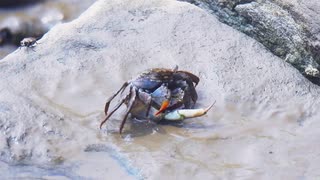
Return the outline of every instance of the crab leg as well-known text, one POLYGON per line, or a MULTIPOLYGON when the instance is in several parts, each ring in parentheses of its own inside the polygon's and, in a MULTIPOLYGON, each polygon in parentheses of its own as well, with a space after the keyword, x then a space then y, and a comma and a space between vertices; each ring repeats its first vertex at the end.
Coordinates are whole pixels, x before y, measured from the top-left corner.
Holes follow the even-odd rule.
POLYGON ((149 112, 151 108, 152 102, 152 97, 150 97, 152 96, 148 97, 147 101, 146 105, 147 103, 146 117, 150 116, 149 115, 149 112))
POLYGON ((125 101, 128 97, 130 95, 127 96, 120 101, 110 113, 111 114, 108 114, 106 118, 105 117, 104 121, 102 121, 100 125, 100 130, 102 126, 106 121, 107 121, 116 110, 120 108, 120 107, 125 101))
POLYGON ((182 120, 187 118, 191 118, 198 117, 205 115, 212 107, 215 103, 215 101, 213 104, 208 107, 204 109, 203 108, 197 109, 185 109, 175 110, 169 113, 164 116, 164 119, 169 120, 182 120))
POLYGON ((197 91, 196 93, 195 86, 193 86, 193 82, 190 80, 186 80, 187 83, 189 87, 191 99, 194 101, 192 102, 196 102, 198 98, 197 91))
MULTIPOLYGON (((195 84, 195 88, 197 86, 200 80, 199 77, 189 72, 185 71, 177 71, 175 72, 181 73, 185 73, 186 74, 191 78, 192 82, 196 83, 195 84)), ((187 79, 189 78, 184 78, 187 79)))
POLYGON ((125 89, 129 84, 128 82, 125 82, 119 90, 112 96, 107 100, 105 107, 105 115, 109 114, 108 113, 108 111, 111 101, 121 92, 119 91, 124 91, 125 89))
POLYGON ((136 90, 137 89, 134 88, 130 89, 130 93, 129 95, 130 97, 127 109, 124 117, 120 127, 119 132, 121 135, 122 131, 122 130, 129 114, 131 111, 133 107, 136 97, 137 93, 136 95, 136 90))

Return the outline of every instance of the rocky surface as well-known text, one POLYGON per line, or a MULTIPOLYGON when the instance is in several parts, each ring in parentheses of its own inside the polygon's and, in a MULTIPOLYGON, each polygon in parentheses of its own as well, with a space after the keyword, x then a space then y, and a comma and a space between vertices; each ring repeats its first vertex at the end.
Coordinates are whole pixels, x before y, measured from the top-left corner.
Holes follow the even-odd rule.
POLYGON ((320 62, 319 49, 319 40, 320 9, 319 2, 316 0, 307 1, 289 0, 238 0, 234 1, 228 0, 195 0, 193 1, 187 1, 210 11, 212 13, 218 16, 219 20, 241 31, 257 40, 267 47, 270 51, 284 60, 290 63, 313 82, 320 85, 319 66, 320 62))
POLYGON ((69 23, 58 25, 45 34, 33 51, 25 49, 15 51, 0 62, 0 168, 5 178, 95 178, 102 177, 128 179, 184 179, 192 177, 196 179, 312 179, 318 177, 320 147, 319 142, 319 87, 311 83, 290 65, 272 54, 258 42, 222 23, 209 13, 189 3, 166 0, 143 1, 135 0, 112 1, 99 0, 77 19, 69 23), (103 109, 106 99, 124 83, 146 69, 154 67, 173 67, 176 65, 197 75, 202 79, 197 87, 199 95, 198 107, 206 106, 217 100, 215 107, 204 117, 187 120, 178 126, 166 125, 153 125, 129 121, 121 137, 117 132, 124 107, 107 124, 105 128, 99 131, 99 125, 104 115, 103 109))

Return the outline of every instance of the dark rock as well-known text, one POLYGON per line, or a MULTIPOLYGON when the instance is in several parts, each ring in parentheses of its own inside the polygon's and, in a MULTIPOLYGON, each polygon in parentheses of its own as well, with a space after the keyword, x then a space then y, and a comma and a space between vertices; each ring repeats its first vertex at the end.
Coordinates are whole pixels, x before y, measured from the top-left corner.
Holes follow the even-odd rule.
POLYGON ((16 7, 28 5, 41 2, 43 2, 46 0, 1 0, 0 3, 0 8, 16 7))
POLYGON ((299 6, 296 4, 285 1, 287 0, 279 0, 275 1, 269 0, 262 1, 250 0, 239 0, 235 1, 227 0, 194 0, 196 1, 188 1, 208 10, 219 18, 219 20, 241 31, 257 40, 269 49, 273 53, 281 58, 291 64, 314 83, 319 84, 319 80, 320 76, 319 71, 319 65, 320 61, 319 52, 319 42, 316 37, 316 33, 312 31, 316 23, 312 20, 306 19, 302 14, 311 10, 306 8, 302 10, 293 7, 299 6))

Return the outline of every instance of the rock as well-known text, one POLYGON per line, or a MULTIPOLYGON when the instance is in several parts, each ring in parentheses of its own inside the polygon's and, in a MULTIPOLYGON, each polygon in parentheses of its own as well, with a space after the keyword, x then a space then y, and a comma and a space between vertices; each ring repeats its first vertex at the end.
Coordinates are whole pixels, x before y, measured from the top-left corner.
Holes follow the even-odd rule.
POLYGON ((283 0, 268 0, 264 1, 248 0, 239 0, 235 1, 225 0, 197 0, 190 2, 208 10, 218 16, 219 20, 241 31, 257 40, 267 47, 270 51, 284 60, 290 63, 313 82, 320 85, 319 66, 320 61, 319 56, 319 39, 318 35, 320 18, 319 15, 320 9, 315 0, 306 2, 283 0))
POLYGON ((272 54, 259 43, 247 36, 220 22, 213 16, 201 9, 188 3, 170 0, 138 1, 100 0, 74 21, 56 26, 43 36, 33 51, 25 49, 15 51, 0 62, 0 149, 1 169, 5 171, 4 177, 23 177, 23 172, 35 172, 26 177, 40 178, 50 175, 68 178, 99 178, 103 177, 127 179, 185 179, 192 177, 199 179, 234 179, 241 176, 246 179, 297 178, 313 179, 318 176, 314 170, 319 168, 320 160, 318 154, 320 148, 315 142, 319 142, 319 87, 311 83, 290 65, 272 54), (203 107, 217 101, 215 107, 204 117, 184 121, 181 127, 166 125, 154 127, 144 123, 127 122, 122 138, 117 134, 121 115, 121 109, 107 123, 105 129, 99 130, 99 124, 104 116, 103 110, 106 99, 126 81, 148 68, 157 67, 171 68, 177 65, 183 70, 191 71, 202 79, 197 87, 199 96, 198 107, 203 107))
POLYGON ((4 28, 0 30, 0 45, 1 45, 8 42, 12 37, 12 36, 11 32, 9 28, 4 28))
POLYGON ((15 7, 28 5, 41 2, 45 0, 3 0, 0 2, 0 6, 1 8, 6 7, 4 8, 9 7, 15 7))

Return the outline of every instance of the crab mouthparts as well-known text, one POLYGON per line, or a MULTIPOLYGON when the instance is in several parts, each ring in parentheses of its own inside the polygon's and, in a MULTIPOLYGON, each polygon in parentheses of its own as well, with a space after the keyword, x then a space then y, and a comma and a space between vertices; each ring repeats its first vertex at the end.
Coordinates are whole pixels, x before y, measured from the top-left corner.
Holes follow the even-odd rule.
POLYGON ((160 106, 159 112, 158 110, 155 114, 155 116, 158 115, 163 112, 167 109, 170 103, 170 101, 168 100, 164 100, 162 103, 161 108, 160 106))

